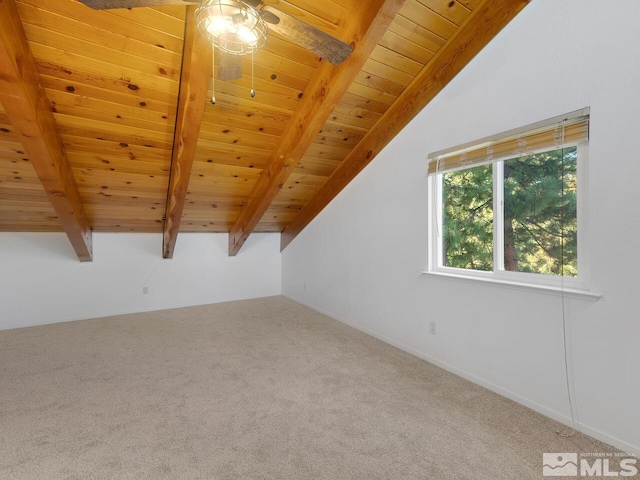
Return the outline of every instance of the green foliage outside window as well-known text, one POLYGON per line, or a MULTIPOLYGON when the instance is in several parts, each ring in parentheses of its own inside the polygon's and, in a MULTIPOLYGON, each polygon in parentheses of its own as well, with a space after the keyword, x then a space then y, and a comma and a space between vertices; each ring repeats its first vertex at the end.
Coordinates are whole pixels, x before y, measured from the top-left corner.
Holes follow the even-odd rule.
POLYGON ((493 270, 493 192, 492 165, 481 166, 443 174, 443 234, 444 244, 443 253, 445 266, 488 271, 493 270))
MULTIPOLYGON (((504 220, 504 270, 552 275, 577 276, 577 236, 576 185, 577 149, 573 147, 520 157, 504 161, 504 220)), ((444 265, 467 269, 493 271, 493 169, 491 164, 468 169, 443 173, 443 245, 444 265)))

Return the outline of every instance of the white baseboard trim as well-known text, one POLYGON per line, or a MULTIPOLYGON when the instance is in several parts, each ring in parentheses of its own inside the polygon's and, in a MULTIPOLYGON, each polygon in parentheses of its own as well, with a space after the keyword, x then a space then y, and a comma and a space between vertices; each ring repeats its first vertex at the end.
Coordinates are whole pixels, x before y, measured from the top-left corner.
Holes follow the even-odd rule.
MULTIPOLYGON (((432 357, 385 336, 343 319, 329 312, 308 303, 291 295, 283 293, 282 296, 307 307, 330 318, 362 332, 413 355, 452 373, 516 402, 571 428, 571 419, 567 416, 512 392, 482 378, 467 372, 447 363, 432 357)), ((576 430, 617 448, 623 452, 635 455, 640 455, 640 447, 636 446, 581 423, 576 423, 576 430)))
POLYGON ((78 315, 50 320, 44 321, 37 320, 28 322, 8 322, 5 324, 0 324, 0 331, 62 323, 113 317, 132 314, 156 312, 184 308, 203 306, 238 301, 280 296, 280 293, 274 293, 265 295, 253 296, 242 296, 235 298, 222 299, 216 300, 212 299, 208 300, 200 299, 190 302, 173 304, 169 303, 144 307, 114 309, 110 311, 103 311, 93 315, 78 315))

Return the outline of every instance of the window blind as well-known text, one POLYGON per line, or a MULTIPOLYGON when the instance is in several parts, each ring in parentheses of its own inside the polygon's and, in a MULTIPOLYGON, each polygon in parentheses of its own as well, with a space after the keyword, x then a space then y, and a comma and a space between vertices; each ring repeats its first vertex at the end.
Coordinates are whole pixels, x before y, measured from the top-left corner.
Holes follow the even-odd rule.
POLYGON ((589 133, 589 107, 580 110, 488 137, 469 143, 448 149, 428 154, 428 174, 432 174, 461 169, 521 156, 529 155, 543 151, 568 145, 576 145, 588 141, 589 133))

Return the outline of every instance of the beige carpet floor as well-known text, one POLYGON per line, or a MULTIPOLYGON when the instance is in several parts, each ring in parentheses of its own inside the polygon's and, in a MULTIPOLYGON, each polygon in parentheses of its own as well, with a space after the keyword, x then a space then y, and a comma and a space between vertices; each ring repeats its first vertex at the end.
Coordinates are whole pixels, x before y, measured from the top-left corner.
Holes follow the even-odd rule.
POLYGON ((530 410, 284 298, 261 299, 58 324, 0 332, 0 478, 10 480, 37 479, 444 479, 542 479, 542 452, 614 452, 612 448, 583 435, 564 438, 553 433, 560 425, 530 410))

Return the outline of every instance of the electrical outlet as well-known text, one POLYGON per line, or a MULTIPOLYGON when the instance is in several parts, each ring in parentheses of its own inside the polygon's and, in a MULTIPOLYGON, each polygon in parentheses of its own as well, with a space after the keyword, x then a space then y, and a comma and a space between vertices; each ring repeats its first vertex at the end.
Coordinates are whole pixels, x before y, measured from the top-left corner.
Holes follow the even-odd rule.
POLYGON ((307 284, 308 283, 304 282, 303 288, 306 292, 307 288, 307 284))
POLYGON ((147 286, 143 286, 142 289, 142 293, 144 294, 148 294, 149 292, 149 287, 147 286))
POLYGON ((429 330, 431 335, 436 335, 436 322, 432 321, 430 323, 430 328, 429 330))

